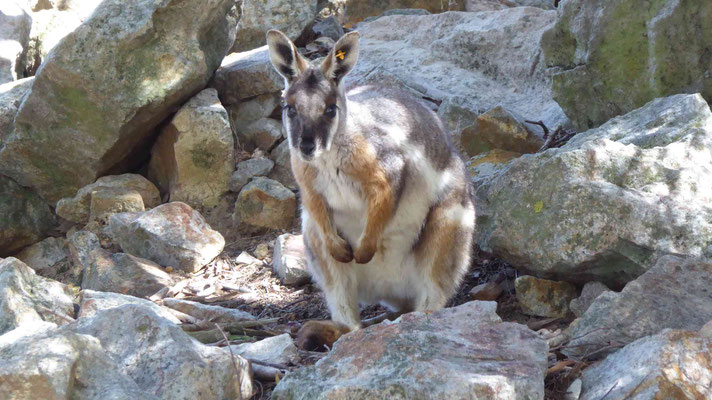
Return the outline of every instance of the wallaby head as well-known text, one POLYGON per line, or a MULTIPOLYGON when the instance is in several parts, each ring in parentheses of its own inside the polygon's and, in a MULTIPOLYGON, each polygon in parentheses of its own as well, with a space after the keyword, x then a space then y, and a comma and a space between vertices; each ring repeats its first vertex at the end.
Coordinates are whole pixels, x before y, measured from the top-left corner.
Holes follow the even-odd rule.
POLYGON ((311 161, 330 149, 334 137, 344 125, 346 120, 346 100, 342 84, 343 78, 353 69, 358 57, 358 42, 359 36, 357 32, 348 33, 339 40, 318 68, 309 65, 308 61, 300 55, 292 41, 280 31, 270 30, 267 34, 267 41, 271 61, 274 67, 285 80, 285 90, 283 96, 283 122, 287 132, 290 145, 304 161, 311 161))

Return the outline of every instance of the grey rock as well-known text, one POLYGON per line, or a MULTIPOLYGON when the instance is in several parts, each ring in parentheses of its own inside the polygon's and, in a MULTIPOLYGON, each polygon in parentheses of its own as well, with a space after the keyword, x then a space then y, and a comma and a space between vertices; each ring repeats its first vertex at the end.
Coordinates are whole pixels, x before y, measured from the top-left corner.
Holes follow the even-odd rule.
POLYGON ((382 17, 372 22, 360 24, 358 30, 361 35, 359 60, 354 69, 346 78, 347 85, 376 84, 396 85, 426 98, 440 101, 451 110, 440 114, 443 121, 454 136, 454 142, 458 143, 461 130, 469 126, 464 119, 474 120, 477 116, 499 105, 528 119, 542 120, 552 129, 568 121, 560 107, 552 98, 551 84, 553 72, 539 62, 542 33, 556 22, 556 12, 527 7, 520 7, 505 10, 476 13, 446 13, 430 15, 397 15, 382 17), (454 110, 470 112, 470 118, 465 118, 454 110))
POLYGON ((634 110, 655 98, 681 93, 702 93, 708 100, 712 98, 712 78, 709 67, 712 56, 705 53, 712 38, 712 2, 663 0, 651 3, 646 0, 570 0, 560 4, 561 19, 543 36, 544 64, 558 71, 553 82, 555 98, 579 129, 595 127, 615 116, 634 110))
POLYGON ((116 189, 93 192, 91 196, 89 222, 95 221, 106 223, 111 215, 122 212, 141 212, 145 210, 143 199, 140 193, 134 190, 116 189))
POLYGON ((251 343, 246 343, 230 346, 233 352, 250 361, 255 361, 286 366, 298 363, 299 358, 298 351, 289 333, 279 335, 267 338, 251 343))
POLYGON ((303 239, 301 235, 284 234, 275 239, 272 267, 275 273, 285 285, 297 286, 311 282, 311 276, 307 269, 305 250, 303 239))
POLYGON ((641 338, 608 357, 603 361, 584 370, 580 400, 596 400, 604 398, 614 400, 643 400, 663 398, 668 399, 706 399, 712 397, 712 389, 709 384, 712 380, 712 362, 709 356, 712 352, 712 338, 705 338, 694 332, 677 330, 666 330, 656 335, 641 338))
POLYGON ((16 257, 38 273, 43 276, 54 278, 64 271, 68 269, 68 264, 70 263, 67 246, 67 239, 61 238, 49 237, 22 250, 16 257))
POLYGON ((73 295, 71 289, 64 284, 41 277, 35 274, 34 270, 15 258, 11 257, 0 260, 0 336, 26 323, 34 323, 44 321, 60 325, 72 322, 74 316, 73 295))
POLYGON ((362 398, 377 399, 408 398, 535 399, 543 399, 548 346, 536 333, 519 324, 503 322, 496 314, 496 302, 470 302, 457 307, 445 309, 427 314, 417 312, 404 315, 392 323, 383 323, 342 336, 327 355, 315 364, 289 373, 280 381, 273 393, 273 399, 325 399, 362 398))
POLYGON ((237 8, 235 0, 221 0, 208 3, 167 3, 136 0, 105 0, 83 24, 62 39, 49 55, 36 75, 32 91, 21 105, 16 118, 14 131, 0 151, 0 173, 11 177, 23 186, 32 187, 50 203, 71 195, 109 170, 126 170, 134 166, 134 150, 143 146, 153 134, 154 128, 195 92, 206 85, 234 40, 237 8))
POLYGON ((256 177, 241 190, 235 205, 234 220, 242 224, 246 224, 257 228, 280 229, 287 229, 292 226, 296 215, 296 197, 293 192, 283 186, 278 182, 264 177, 256 177))
POLYGON ((86 289, 81 291, 81 298, 78 318, 89 318, 100 312, 127 304, 136 304, 151 309, 158 315, 163 318, 176 324, 182 323, 174 314, 165 308, 159 306, 152 301, 128 295, 118 293, 97 291, 86 289))
POLYGON ((169 266, 189 272, 197 271, 218 255, 223 249, 225 242, 221 234, 211 228, 199 213, 184 203, 178 202, 171 202, 142 213, 119 213, 111 216, 108 229, 113 240, 120 245, 124 252, 153 261, 165 267, 169 266))
POLYGON ((238 192, 248 183, 251 178, 258 176, 267 176, 274 167, 274 163, 272 160, 265 158, 252 158, 238 163, 236 171, 232 175, 228 184, 231 191, 238 192))
POLYGON ((4 1, 0 6, 0 42, 2 42, 2 47, 0 47, 0 84, 20 79, 23 77, 24 67, 24 58, 29 42, 29 37, 32 24, 32 17, 18 4, 13 1, 4 1))
POLYGON ((243 0, 242 5, 241 16, 237 28, 237 36, 231 52, 239 52, 253 49, 264 45, 267 29, 277 29, 283 31, 286 35, 294 40, 314 19, 317 9, 317 0, 243 0))
POLYGON ((0 175, 0 257, 15 254, 23 248, 44 239, 56 224, 56 219, 47 203, 32 190, 22 187, 10 178, 0 175))
POLYGON ((247 151, 252 151, 256 149, 261 149, 265 151, 270 151, 279 140, 282 139, 282 125, 280 122, 270 118, 263 118, 237 130, 237 137, 243 149, 247 151))
POLYGON ((642 337, 655 334, 666 328, 698 331, 705 323, 712 319, 712 263, 708 260, 685 260, 671 255, 663 258, 652 268, 637 279, 627 284, 621 292, 606 292, 597 297, 585 313, 568 327, 569 335, 572 339, 564 353, 573 357, 580 357, 595 352, 599 355, 607 353, 604 348, 609 344, 627 344, 642 337))
POLYGON ((345 5, 344 22, 348 24, 354 24, 361 21, 368 21, 379 16, 400 15, 426 15, 451 11, 465 11, 465 1, 452 1, 444 2, 437 0, 397 0, 371 1, 345 0, 345 5))
POLYGON ((712 111, 700 95, 676 95, 655 100, 640 109, 613 119, 600 127, 577 135, 563 147, 514 159, 484 182, 480 182, 476 191, 477 217, 476 241, 482 249, 493 252, 513 264, 538 276, 580 283, 595 280, 617 289, 646 271, 662 256, 669 254, 712 256, 712 211, 709 206, 712 196, 709 183, 712 179, 712 111))
POLYGON ((113 292, 139 297, 148 297, 165 287, 172 286, 175 282, 159 265, 151 261, 123 253, 110 253, 102 249, 96 249, 89 254, 89 263, 84 266, 83 271, 82 289, 89 289, 98 291, 113 292))
POLYGON ((209 321, 213 323, 233 323, 255 319, 255 317, 248 313, 240 310, 216 306, 208 305, 191 301, 177 299, 167 298, 163 300, 164 306, 192 316, 200 320, 209 321))
POLYGON ((611 291, 608 287, 602 283, 593 281, 586 283, 583 288, 580 296, 570 301, 569 307, 576 317, 581 317, 597 297, 606 292, 611 291))
POLYGON ((253 389, 248 362, 238 356, 234 357, 238 370, 236 371, 229 353, 226 349, 205 346, 190 338, 180 327, 158 315, 149 308, 133 304, 128 304, 100 312, 90 318, 80 318, 71 330, 77 333, 96 337, 105 351, 119 366, 117 372, 129 376, 143 391, 154 395, 161 399, 183 399, 208 398, 233 399, 248 398, 252 395, 253 389))
POLYGON ((280 104, 280 92, 262 94, 247 100, 229 105, 226 108, 228 112, 232 126, 237 131, 262 118, 269 117, 280 104))
POLYGON ((9 137, 14 128, 14 119, 21 103, 32 88, 34 77, 30 77, 2 84, 0 84, 0 149, 6 137, 9 137))
POLYGON ((269 57, 268 49, 266 45, 253 50, 231 54, 224 58, 214 77, 213 87, 217 89, 221 102, 226 105, 232 105, 259 95, 282 91, 284 84, 283 79, 272 66, 269 57))
POLYGON ((292 190, 296 190, 298 186, 292 172, 289 144, 287 140, 284 140, 271 151, 270 156, 275 162, 275 166, 268 176, 269 178, 277 181, 286 187, 292 190))
POLYGON ((344 35, 344 30, 340 23, 336 17, 332 15, 322 20, 315 23, 312 29, 314 32, 320 36, 327 37, 335 41, 336 41, 344 35))
POLYGON ((122 191, 128 192, 135 191, 139 193, 143 201, 143 205, 149 209, 155 207, 161 203, 160 195, 158 189, 149 180, 138 174, 124 174, 120 175, 112 175, 101 177, 93 183, 78 190, 75 196, 61 199, 57 204, 56 213, 61 217, 69 221, 79 224, 85 224, 90 220, 92 197, 93 193, 102 192, 108 192, 110 196, 122 191))
POLYGON ((0 356, 4 362, 0 371, 0 389, 4 399, 12 400, 51 399, 108 400, 140 399, 158 400, 153 394, 139 388, 135 381, 120 371, 122 367, 108 355, 95 337, 67 331, 50 330, 3 343, 4 336, 0 336, 0 356))

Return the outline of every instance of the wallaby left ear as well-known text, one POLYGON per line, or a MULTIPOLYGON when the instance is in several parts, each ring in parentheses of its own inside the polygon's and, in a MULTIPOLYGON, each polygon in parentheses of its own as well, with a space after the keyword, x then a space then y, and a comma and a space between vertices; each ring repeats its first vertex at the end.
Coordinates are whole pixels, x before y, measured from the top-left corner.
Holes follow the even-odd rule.
POLYGON ((277 30, 269 30, 266 36, 269 52, 271 62, 279 74, 283 76, 287 87, 302 73, 308 68, 308 62, 300 55, 292 41, 284 34, 277 30))
POLYGON ((358 52, 359 36, 358 32, 354 31, 345 35, 338 40, 321 65, 322 74, 328 79, 332 79, 338 84, 353 68, 358 58, 358 52))

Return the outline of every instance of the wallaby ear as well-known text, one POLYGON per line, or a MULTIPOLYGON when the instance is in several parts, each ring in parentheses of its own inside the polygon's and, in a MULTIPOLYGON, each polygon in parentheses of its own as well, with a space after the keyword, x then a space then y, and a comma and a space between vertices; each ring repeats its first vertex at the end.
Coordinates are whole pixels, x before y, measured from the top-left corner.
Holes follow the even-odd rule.
POLYGON ((338 40, 321 65, 322 74, 328 79, 334 80, 337 84, 351 71, 358 59, 358 48, 359 36, 358 32, 354 31, 345 35, 338 40))
POLYGON ((308 63, 298 52, 296 47, 290 39, 284 34, 277 30, 269 30, 267 33, 267 42, 271 62, 278 73, 284 77, 287 86, 291 83, 303 72, 308 68, 308 63))

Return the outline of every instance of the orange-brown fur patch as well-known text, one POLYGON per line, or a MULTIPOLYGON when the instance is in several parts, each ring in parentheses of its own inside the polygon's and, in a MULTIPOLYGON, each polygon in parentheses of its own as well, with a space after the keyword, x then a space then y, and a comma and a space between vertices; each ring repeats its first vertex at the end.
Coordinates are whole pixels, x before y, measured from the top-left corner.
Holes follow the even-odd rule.
POLYGON ((359 263, 366 263, 371 260, 376 251, 382 233, 393 214, 395 202, 394 194, 384 169, 380 164, 374 150, 362 135, 354 135, 353 140, 353 146, 348 164, 343 172, 359 181, 367 201, 367 219, 365 228, 358 247, 354 252, 354 259, 359 263))
POLYGON ((333 321, 307 321, 301 328, 297 334, 296 344, 300 349, 310 351, 324 351, 327 347, 331 349, 336 341, 343 335, 350 332, 350 329, 344 325, 333 321))
POLYGON ((431 209, 427 216, 425 224, 414 250, 417 259, 433 259, 431 275, 433 279, 444 292, 451 294, 460 282, 453 282, 454 270, 457 266, 455 262, 456 256, 454 252, 456 243, 461 232, 461 222, 449 219, 445 214, 448 207, 458 202, 463 194, 460 190, 452 192, 448 198, 431 209))

